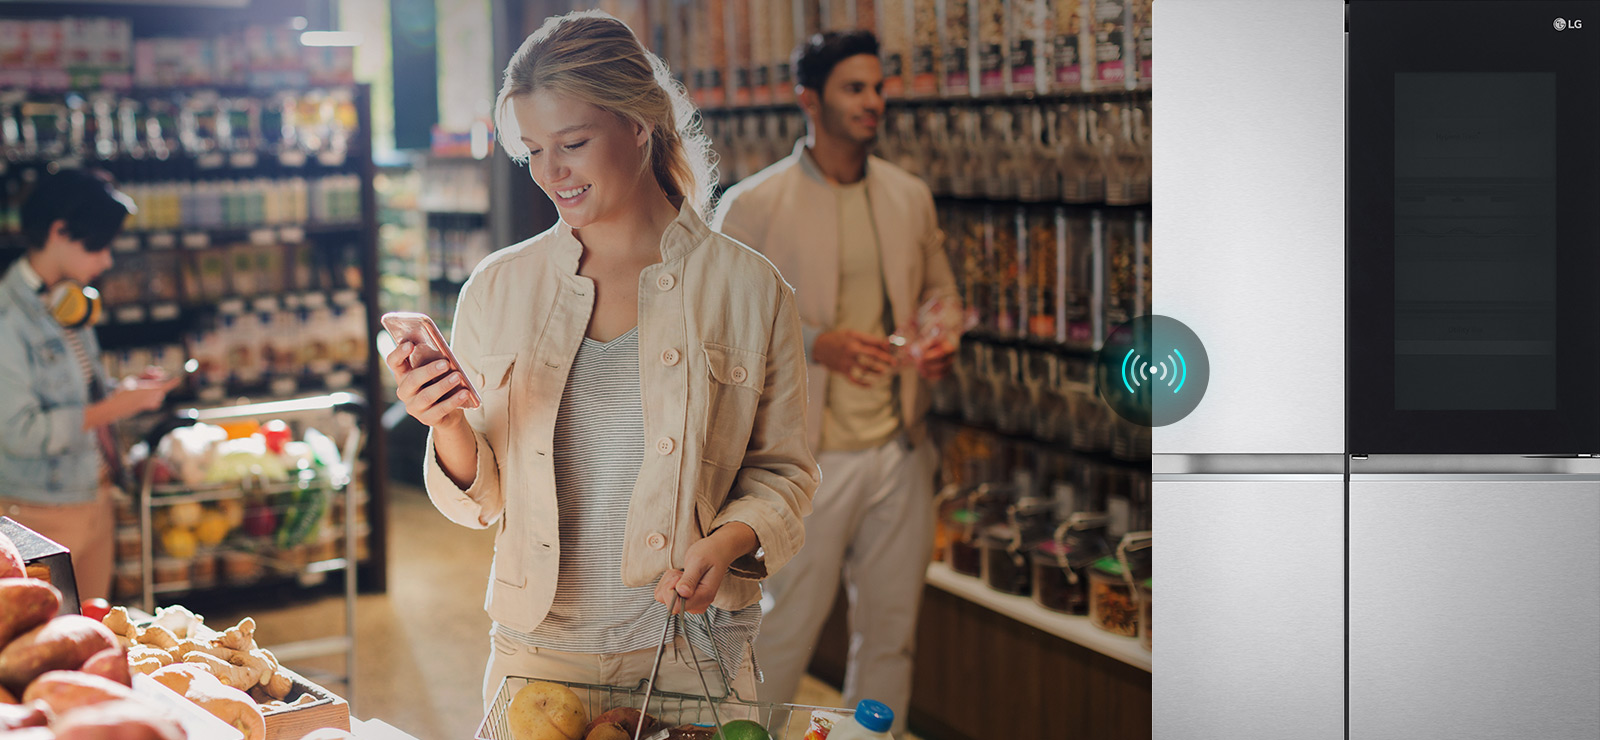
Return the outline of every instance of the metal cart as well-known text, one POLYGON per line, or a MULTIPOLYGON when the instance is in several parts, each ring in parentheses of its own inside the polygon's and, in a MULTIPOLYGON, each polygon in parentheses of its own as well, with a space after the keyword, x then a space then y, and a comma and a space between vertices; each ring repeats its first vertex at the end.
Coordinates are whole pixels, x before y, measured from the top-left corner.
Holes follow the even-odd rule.
POLYGON ((197 487, 174 484, 155 485, 152 479, 155 465, 146 465, 137 498, 141 539, 142 608, 146 613, 154 613, 157 594, 188 590, 190 586, 158 586, 155 582, 154 547, 154 510, 184 503, 201 503, 275 496, 316 488, 343 496, 343 556, 319 559, 311 562, 276 563, 280 572, 294 571, 302 580, 335 571, 344 572, 345 629, 342 635, 267 646, 283 664, 310 657, 340 654, 345 655, 345 674, 331 677, 345 684, 347 697, 355 698, 355 663, 358 520, 358 502, 351 485, 363 439, 364 400, 356 394, 341 392, 290 400, 221 407, 184 409, 152 430, 145 440, 153 456, 161 439, 174 430, 198 423, 280 419, 294 423, 312 416, 345 416, 351 423, 335 462, 318 471, 302 471, 289 481, 269 481, 248 478, 239 482, 197 487))

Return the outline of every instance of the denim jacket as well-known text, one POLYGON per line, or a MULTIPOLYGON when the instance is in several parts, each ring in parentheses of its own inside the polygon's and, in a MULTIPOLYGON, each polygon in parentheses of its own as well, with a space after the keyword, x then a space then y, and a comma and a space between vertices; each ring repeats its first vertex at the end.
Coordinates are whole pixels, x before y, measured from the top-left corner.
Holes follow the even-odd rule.
POLYGON ((65 339, 67 331, 77 331, 106 388, 110 384, 99 361, 99 346, 93 329, 63 329, 23 278, 20 258, 0 280, 0 497, 41 504, 67 505, 93 502, 97 494, 100 476, 100 454, 94 433, 84 429, 85 408, 89 402, 89 390, 80 367, 65 339))
MULTIPOLYGON (((759 538, 763 556, 734 562, 713 603, 732 612, 759 601, 759 581, 778 571, 804 542, 803 520, 821 478, 805 439, 806 380, 801 327, 792 292, 767 259, 711 229, 686 205, 662 237, 662 262, 643 269, 639 279, 638 336, 647 448, 628 511, 620 580, 630 588, 651 584, 666 568, 682 568, 688 545, 730 521, 748 524, 759 538)), ((468 490, 460 490, 439 467, 430 439, 424 462, 427 490, 437 508, 451 520, 473 529, 499 525, 486 609, 497 624, 530 633, 547 615, 555 594, 560 553, 552 447, 555 422, 570 366, 585 334, 594 305, 594 282, 577 273, 583 247, 564 221, 548 231, 484 259, 460 293, 452 349, 482 396, 483 406, 465 413, 477 441, 477 471, 468 490)))

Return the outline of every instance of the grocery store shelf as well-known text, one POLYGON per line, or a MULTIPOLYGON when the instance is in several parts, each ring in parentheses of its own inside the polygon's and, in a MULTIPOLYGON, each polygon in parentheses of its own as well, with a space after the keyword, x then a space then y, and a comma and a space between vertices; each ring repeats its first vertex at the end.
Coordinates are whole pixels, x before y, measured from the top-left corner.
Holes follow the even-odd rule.
POLYGON ((1091 625, 1087 617, 1060 614, 1040 607, 1028 597, 1004 594, 991 589, 979 579, 956 573, 946 563, 934 562, 929 565, 926 578, 928 584, 1027 625, 1146 671, 1152 670, 1152 654, 1144 649, 1137 638, 1113 635, 1091 625))

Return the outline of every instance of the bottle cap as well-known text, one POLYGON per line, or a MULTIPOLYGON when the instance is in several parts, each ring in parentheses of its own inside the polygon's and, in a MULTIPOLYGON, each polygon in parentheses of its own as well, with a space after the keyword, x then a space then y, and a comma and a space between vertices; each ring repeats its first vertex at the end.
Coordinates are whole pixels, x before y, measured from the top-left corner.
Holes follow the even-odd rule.
POLYGON ((894 712, 886 705, 877 701, 866 699, 859 702, 854 715, 857 722, 867 729, 874 732, 887 732, 893 724, 894 712))

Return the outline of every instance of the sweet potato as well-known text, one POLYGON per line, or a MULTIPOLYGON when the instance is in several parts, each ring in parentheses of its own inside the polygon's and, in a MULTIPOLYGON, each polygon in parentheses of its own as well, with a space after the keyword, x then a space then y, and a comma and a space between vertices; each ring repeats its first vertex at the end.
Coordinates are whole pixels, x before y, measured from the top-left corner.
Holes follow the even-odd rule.
POLYGON ((47 725, 49 718, 39 705, 32 705, 0 704, 0 731, 7 731, 20 729, 26 727, 41 727, 47 725))
POLYGON ((14 543, 6 534, 0 532, 0 578, 24 577, 26 573, 25 563, 14 543))
POLYGON ((98 621, 79 615, 66 615, 51 620, 22 634, 0 650, 0 683, 15 693, 23 691, 35 678, 51 670, 74 670, 80 667, 94 654, 117 645, 115 636, 98 621))
POLYGON ((133 700, 117 700, 75 709, 60 717, 54 726, 57 740, 185 740, 185 733, 175 722, 160 715, 153 709, 133 700))
POLYGON ((76 708, 102 702, 128 698, 132 693, 131 689, 106 678, 72 670, 58 670, 45 673, 30 683, 23 697, 25 702, 41 701, 57 716, 76 708))
POLYGON ((131 686, 131 674, 130 665, 126 651, 119 646, 100 651, 89 658, 80 669, 81 671, 113 680, 125 686, 131 686))
POLYGON ((61 603, 61 593, 48 583, 23 577, 13 578, 0 578, 0 649, 8 644, 13 638, 49 620, 59 611, 61 603))

